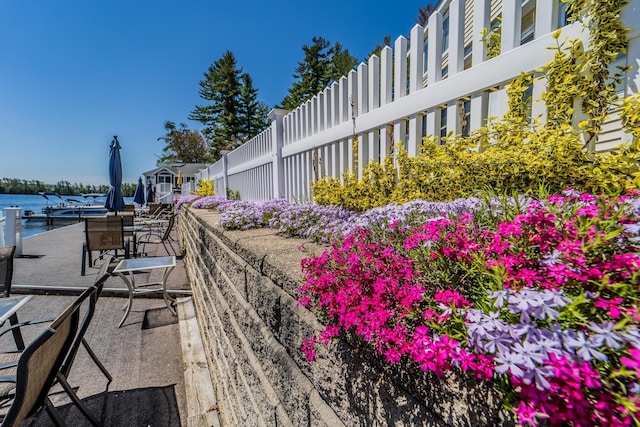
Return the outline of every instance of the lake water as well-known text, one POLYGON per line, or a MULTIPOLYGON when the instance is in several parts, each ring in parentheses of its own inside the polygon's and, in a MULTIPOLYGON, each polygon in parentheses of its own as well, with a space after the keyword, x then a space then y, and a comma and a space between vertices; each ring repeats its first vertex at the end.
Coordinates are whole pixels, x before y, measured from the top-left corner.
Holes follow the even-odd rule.
MULTIPOLYGON (((27 195, 5 194, 0 194, 0 209, 5 217, 6 215, 5 208, 16 206, 22 208, 22 214, 26 210, 31 210, 35 213, 41 213, 41 208, 47 205, 47 201, 42 195, 27 195)), ((53 229, 62 227, 74 223, 72 222, 54 221, 54 225, 47 225, 46 221, 38 220, 34 221, 22 219, 22 237, 24 238, 45 232, 53 229)), ((5 221, 3 221, 0 231, 0 245, 4 245, 3 237, 6 237, 5 221)), ((133 198, 125 197, 125 203, 133 203, 133 198)), ((76 196, 67 196, 73 199, 82 199, 82 197, 76 196)))

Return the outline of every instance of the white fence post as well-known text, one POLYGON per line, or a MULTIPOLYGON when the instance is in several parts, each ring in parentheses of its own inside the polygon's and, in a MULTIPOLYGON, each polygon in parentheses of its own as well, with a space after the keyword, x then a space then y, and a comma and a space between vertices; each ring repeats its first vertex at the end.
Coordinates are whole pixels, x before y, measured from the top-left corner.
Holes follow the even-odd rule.
POLYGON ((354 121, 357 114, 358 97, 357 76, 357 71, 351 70, 347 76, 348 106, 348 114, 347 119, 350 123, 352 127, 352 131, 347 141, 348 147, 347 157, 348 159, 348 168, 358 177, 358 170, 354 169, 355 163, 354 156, 358 153, 354 153, 353 146, 356 131, 354 121))
MULTIPOLYGON (((409 89, 410 93, 414 93, 423 88, 423 68, 424 28, 417 24, 412 29, 410 35, 410 61, 409 89)), ((414 156, 418 155, 418 148, 421 144, 422 122, 424 118, 420 111, 409 117, 409 139, 406 144, 409 155, 414 156)))
MULTIPOLYGON (((378 56, 372 55, 368 61, 368 111, 372 111, 380 107, 380 62, 378 56)), ((380 135, 379 128, 374 128, 369 131, 368 138, 368 149, 369 159, 378 162, 381 160, 380 155, 380 135)))
MULTIPOLYGON (((392 50, 389 46, 385 46, 381 52, 380 77, 380 106, 383 106, 392 102, 392 69, 393 65, 392 54, 392 50)), ((388 132, 386 126, 380 129, 381 136, 380 140, 380 160, 382 161, 385 157, 391 153, 394 142, 388 132)))
POLYGON ((510 0, 506 1, 503 1, 502 6, 503 10, 502 15, 501 52, 504 53, 514 49, 516 47, 520 46, 521 32, 522 8, 522 2, 519 0, 510 0))
POLYGON ((486 48, 486 43, 481 39, 483 38, 482 33, 483 29, 491 30, 490 15, 490 0, 474 0, 473 11, 473 27, 472 62, 472 66, 477 66, 486 60, 487 49, 486 48))
MULTIPOLYGON (((356 125, 357 123, 357 117, 365 114, 369 111, 368 106, 368 89, 369 85, 368 80, 368 66, 364 63, 360 63, 357 69, 357 89, 358 93, 357 102, 357 110, 355 114, 356 125)), ((358 149, 358 176, 363 177, 362 170, 370 161, 368 132, 362 132, 356 129, 359 142, 358 149)))
POLYGON ((268 116, 272 123, 271 126, 271 144, 273 159, 272 163, 273 183, 273 194, 274 198, 281 198, 285 197, 284 172, 284 165, 282 155, 282 147, 284 143, 284 117, 290 112, 283 109, 275 108, 270 111, 268 116))
POLYGON ((557 25, 557 13, 559 4, 558 0, 536 0, 535 23, 534 37, 536 38, 554 31, 557 25))
POLYGON ((463 71, 464 67, 464 35, 465 5, 463 0, 452 0, 449 7, 449 49, 448 60, 448 75, 451 76, 463 71))
POLYGON ((228 167, 228 161, 227 154, 230 152, 227 150, 223 150, 220 152, 222 156, 221 161, 222 159, 223 179, 222 177, 223 184, 223 188, 224 198, 227 199, 228 195, 229 186, 228 167))
POLYGON ((15 253, 16 256, 22 256, 22 231, 21 214, 22 208, 13 206, 11 207, 5 208, 6 244, 9 246, 16 246, 15 253))
POLYGON ((428 24, 428 36, 427 41, 428 45, 427 52, 427 76, 428 74, 427 84, 431 85, 441 80, 442 76, 442 47, 443 19, 441 14, 436 12, 429 17, 428 24))
MULTIPOLYGON (((394 95, 393 100, 394 102, 406 96, 407 92, 407 39, 403 36, 401 36, 396 39, 394 46, 394 95)), ((402 141, 406 149, 407 146, 405 118, 402 119, 396 120, 394 124, 394 144, 402 141)))

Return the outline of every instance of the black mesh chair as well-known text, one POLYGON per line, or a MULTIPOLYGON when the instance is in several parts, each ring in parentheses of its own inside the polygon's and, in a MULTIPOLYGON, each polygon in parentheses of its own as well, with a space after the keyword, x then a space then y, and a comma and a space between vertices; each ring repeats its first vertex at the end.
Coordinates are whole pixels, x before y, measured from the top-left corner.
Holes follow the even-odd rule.
MULTIPOLYGON (((84 291, 71 306, 79 308, 84 305, 84 315, 80 320, 71 344, 64 356, 63 361, 56 374, 53 384, 59 383, 72 401, 89 421, 95 426, 101 426, 100 422, 79 398, 67 380, 81 344, 94 362, 106 377, 109 383, 113 378, 89 345, 84 336, 94 315, 97 301, 101 294, 104 284, 109 276, 108 269, 113 257, 107 257, 101 268, 95 283, 84 291)), ((0 375, 3 369, 10 369, 18 364, 21 353, 0 353, 0 375)), ((10 382, 3 383, 0 376, 0 400, 10 398, 14 392, 10 382)), ((51 322, 54 319, 40 319, 42 320, 27 321, 12 327, 18 329, 22 327, 51 322)), ((8 332, 4 331, 0 336, 8 332)))
MULTIPOLYGON (((9 247, 0 247, 0 298, 6 298, 10 296, 13 276, 14 264, 15 246, 9 247)), ((19 328, 15 328, 12 330, 17 349, 22 351, 24 348, 24 343, 21 332, 19 328)), ((9 321, 12 326, 18 324, 18 320, 17 313, 10 316, 9 321)))
POLYGON ((14 384, 14 389, 11 395, 11 404, 0 426, 7 426, 16 427, 29 416, 39 413, 43 408, 47 412, 57 427, 65 425, 60 415, 49 399, 48 394, 72 345, 78 330, 80 305, 72 304, 59 316, 34 340, 20 353, 17 361, 0 365, 0 383, 14 384))
POLYGON ((99 258, 110 251, 114 251, 123 250, 125 258, 129 258, 129 246, 128 241, 125 237, 123 227, 123 221, 122 216, 108 216, 106 217, 89 217, 85 218, 85 241, 83 245, 81 271, 81 275, 85 275, 87 261, 90 267, 93 265, 92 251, 99 251, 99 258))
POLYGON ((164 229, 157 231, 149 231, 138 238, 137 243, 138 247, 141 247, 141 252, 144 253, 147 245, 158 245, 162 244, 168 255, 172 254, 178 256, 172 244, 172 240, 170 235, 175 223, 176 214, 171 214, 168 219, 164 229))
POLYGON ((10 295, 13 273, 13 262, 16 246, 2 246, 0 249, 0 297, 9 297, 10 295))

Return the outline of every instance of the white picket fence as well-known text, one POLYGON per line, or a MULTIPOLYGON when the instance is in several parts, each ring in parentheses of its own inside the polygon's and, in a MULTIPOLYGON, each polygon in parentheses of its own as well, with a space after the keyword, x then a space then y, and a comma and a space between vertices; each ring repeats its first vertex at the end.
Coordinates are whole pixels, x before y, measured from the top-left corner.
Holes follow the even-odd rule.
MULTIPOLYGON (((373 160, 379 161, 391 153, 394 142, 402 141, 410 155, 416 155, 424 135, 445 135, 450 132, 458 134, 474 130, 484 125, 488 117, 501 117, 507 110, 506 86, 523 71, 535 74, 534 70, 552 59, 554 52, 547 48, 556 44, 550 33, 562 27, 561 39, 580 37, 585 41, 587 36, 579 23, 564 25, 562 3, 557 0, 452 0, 440 2, 424 28, 418 24, 411 29, 409 41, 403 36, 396 38, 393 48, 385 47, 379 56, 373 56, 342 78, 293 111, 275 109, 270 112, 271 127, 198 174, 197 179, 213 180, 216 194, 225 194, 225 189, 239 191, 243 200, 265 200, 281 198, 298 201, 310 201, 312 183, 323 177, 340 177, 348 169, 361 175, 362 166, 373 160), (501 54, 489 60, 481 34, 482 28, 489 28, 501 16, 501 54), (358 138, 357 171, 352 148, 354 138, 358 138)), ((626 94, 638 91, 640 46, 637 18, 640 14, 640 0, 631 0, 625 8, 621 19, 626 26, 631 28, 629 52, 616 63, 631 66, 621 91, 626 94)), ((599 149, 610 149, 626 137, 621 132, 619 121, 613 120, 607 125, 607 139, 602 140, 599 149)), ((533 87, 532 99, 539 99, 544 89, 544 81, 536 80, 533 87)), ((532 114, 544 118, 545 108, 542 102, 533 102, 532 114)))

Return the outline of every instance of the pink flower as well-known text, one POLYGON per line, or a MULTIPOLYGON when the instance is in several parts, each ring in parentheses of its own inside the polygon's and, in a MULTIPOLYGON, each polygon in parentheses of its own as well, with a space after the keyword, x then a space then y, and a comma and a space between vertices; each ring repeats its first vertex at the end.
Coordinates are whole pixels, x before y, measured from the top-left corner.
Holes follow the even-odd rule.
POLYGON ((619 297, 608 300, 601 297, 598 297, 597 301, 595 302, 594 306, 599 308, 603 308, 609 311, 609 315, 614 319, 618 319, 621 315, 620 308, 620 304, 622 303, 623 299, 619 297))
POLYGON ((316 356, 315 347, 316 338, 317 337, 313 336, 310 338, 302 341, 302 346, 301 351, 306 355, 308 360, 312 363, 314 361, 316 356))
POLYGON ((629 355, 632 357, 626 357, 624 356, 620 358, 620 363, 630 369, 638 371, 640 374, 640 349, 632 348, 629 351, 629 355))
POLYGON ((536 419, 537 411, 525 403, 521 401, 517 407, 513 409, 514 413, 518 416, 518 422, 523 425, 529 424, 533 426, 537 425, 536 419))

